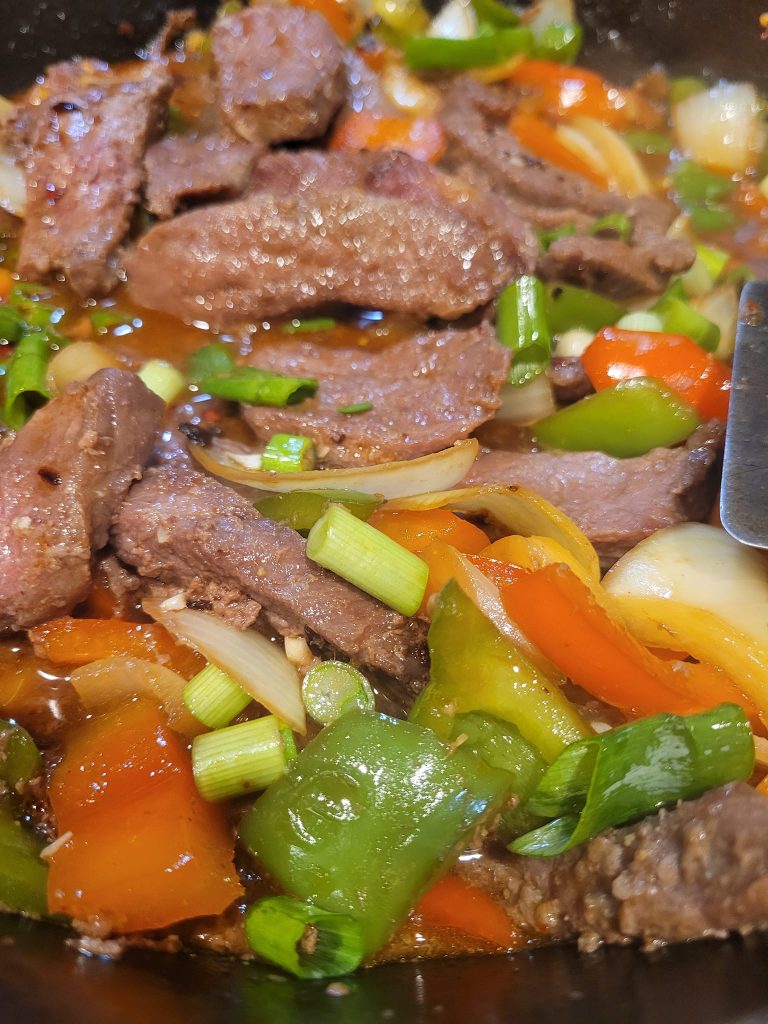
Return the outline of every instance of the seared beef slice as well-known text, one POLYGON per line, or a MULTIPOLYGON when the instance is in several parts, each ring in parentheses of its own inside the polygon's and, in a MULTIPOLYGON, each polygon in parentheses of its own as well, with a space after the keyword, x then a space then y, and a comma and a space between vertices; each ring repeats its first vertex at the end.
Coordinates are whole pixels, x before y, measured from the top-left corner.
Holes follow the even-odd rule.
POLYGON ((234 197, 242 193, 246 185, 254 162, 259 152, 259 147, 216 134, 197 137, 168 136, 151 147, 145 157, 146 178, 146 204, 149 211, 160 219, 168 219, 187 201, 234 197))
POLYGON ((717 484, 716 470, 722 446, 722 428, 714 423, 698 429, 684 446, 672 449, 659 448, 637 458, 617 459, 598 452, 540 452, 492 451, 481 454, 465 479, 464 485, 504 484, 524 486, 539 493, 574 519, 596 547, 603 561, 609 564, 655 530, 681 522, 705 518, 711 508, 717 484))
POLYGON ((139 79, 123 80, 102 70, 94 74, 85 62, 54 67, 49 74, 50 96, 27 112, 29 151, 27 161, 27 213, 22 234, 18 268, 21 275, 34 280, 63 272, 75 293, 83 298, 108 291, 117 281, 117 253, 128 230, 144 176, 143 161, 145 147, 160 128, 171 83, 165 70, 149 64, 139 79))
POLYGON ((278 166, 257 167, 254 178, 258 192, 235 202, 195 210, 150 229, 126 262, 131 293, 138 303, 189 320, 203 320, 218 328, 310 308, 330 301, 453 319, 488 302, 512 279, 532 268, 535 250, 530 230, 517 219, 498 220, 496 207, 455 180, 402 154, 342 155, 296 154, 265 159, 280 162, 278 166), (286 181, 281 182, 278 167, 285 167, 286 181))
POLYGON ((220 20, 212 29, 212 47, 217 70, 222 112, 233 129, 247 141, 273 143, 287 140, 310 139, 323 135, 346 94, 346 76, 343 47, 327 20, 318 13, 298 7, 265 4, 250 8, 220 20))
POLYGON ((91 577, 92 553, 106 545, 112 517, 132 482, 140 477, 161 420, 164 405, 133 373, 107 368, 38 411, 21 431, 0 450, 0 630, 25 629, 68 610, 87 595, 91 577))
POLYGON ((182 454, 148 473, 139 485, 135 486, 118 514, 112 540, 119 557, 143 576, 197 591, 211 583, 259 603, 279 630, 296 636, 306 629, 346 654, 354 663, 379 669, 409 684, 425 675, 425 625, 418 620, 405 618, 306 558, 306 543, 296 531, 261 516, 249 501, 221 482, 193 470, 182 454))
POLYGON ((266 440, 277 431, 307 435, 317 442, 322 460, 329 466, 372 464, 417 457, 444 449, 491 418, 499 403, 499 392, 507 377, 510 355, 498 342, 488 324, 474 329, 425 332, 378 351, 322 347, 305 339, 286 339, 254 349, 252 363, 269 370, 320 379, 320 387, 315 398, 282 409, 252 406, 244 408, 245 418, 258 437, 266 440), (361 401, 371 402, 372 410, 347 416, 337 410, 361 401))
POLYGON ((626 828, 609 830, 570 852, 551 858, 519 857, 502 851, 461 864, 460 873, 470 882, 490 891, 504 906, 515 925, 556 942, 578 939, 583 949, 591 950, 601 943, 676 942, 768 927, 768 799, 744 783, 733 783, 626 828))

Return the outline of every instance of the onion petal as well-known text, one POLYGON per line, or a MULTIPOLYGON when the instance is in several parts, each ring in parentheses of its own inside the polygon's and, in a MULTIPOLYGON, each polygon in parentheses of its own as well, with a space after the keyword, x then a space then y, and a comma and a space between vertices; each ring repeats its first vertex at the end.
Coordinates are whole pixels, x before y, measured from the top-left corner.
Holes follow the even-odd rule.
POLYGON ((138 695, 149 697, 160 704, 172 728, 188 737, 192 737, 204 731, 206 727, 193 716, 184 703, 183 692, 187 681, 177 673, 161 665, 141 659, 125 657, 113 657, 98 660, 76 669, 71 676, 71 682, 86 710, 91 713, 98 713, 126 698, 138 695))
POLYGON ((382 508, 393 510, 428 510, 442 508, 468 516, 489 519, 506 531, 524 536, 547 536, 557 541, 576 558, 592 579, 600 580, 599 560, 594 547, 572 520, 545 499, 523 487, 498 485, 438 491, 388 501, 382 508))
POLYGON ((214 614, 188 609, 168 610, 163 602, 153 599, 144 599, 143 609, 180 641, 193 648, 231 677, 257 701, 292 729, 301 734, 306 733, 306 717, 302 701, 299 674, 285 655, 283 648, 253 630, 239 630, 214 614))
POLYGON ((266 472, 256 465, 256 456, 210 447, 189 446, 192 454, 205 469, 221 478, 262 491, 283 492, 328 488, 349 489, 390 498, 403 497, 441 488, 452 487, 467 474, 479 451, 479 444, 475 438, 455 442, 452 447, 436 453, 414 459, 373 466, 286 473, 266 472))

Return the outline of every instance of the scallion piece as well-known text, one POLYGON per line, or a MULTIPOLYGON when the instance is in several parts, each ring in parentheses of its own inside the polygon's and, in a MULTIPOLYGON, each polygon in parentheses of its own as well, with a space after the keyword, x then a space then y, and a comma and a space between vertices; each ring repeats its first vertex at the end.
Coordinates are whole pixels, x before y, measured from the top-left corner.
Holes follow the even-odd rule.
POLYGON ((226 373, 218 373, 202 377, 198 382, 201 390, 215 397, 246 404, 281 407, 300 401, 312 396, 318 388, 318 381, 308 378, 295 378, 252 367, 236 367, 226 373))
POLYGON ((649 131, 632 131, 624 133, 623 138, 634 151, 648 155, 669 155, 673 148, 672 140, 662 133, 649 131))
POLYGON ((374 694, 368 681, 362 673, 352 666, 341 661, 329 660, 313 667, 305 675, 302 686, 302 695, 307 712, 313 720, 323 725, 327 725, 334 721, 342 714, 354 707, 371 712, 375 710, 374 694))
POLYGON ((589 229, 589 235, 597 235, 608 234, 617 236, 620 240, 627 242, 630 240, 633 228, 631 219, 626 214, 618 213, 612 213, 601 218, 594 222, 589 229))
POLYGON ((47 334, 40 330, 23 335, 16 347, 14 354, 6 367, 5 379, 5 396, 3 410, 3 417, 8 426, 15 430, 23 426, 34 410, 49 400, 51 396, 46 386, 46 374, 51 352, 47 334))
POLYGON ((686 297, 690 298, 706 294, 720 279, 730 259, 730 254, 714 247, 703 245, 696 245, 696 258, 693 265, 680 277, 686 297))
POLYGON ((315 468, 317 460, 316 451, 314 443, 309 437, 280 433, 272 436, 269 440, 262 454, 261 466, 264 471, 285 472, 311 471, 315 468))
POLYGON ((664 326, 662 318, 658 314, 648 311, 640 311, 630 312, 617 321, 615 327, 625 330, 656 333, 664 331, 664 326))
POLYGON ((566 224, 559 228, 551 230, 540 230, 537 232, 540 245, 542 249, 546 252, 554 242, 563 237, 567 237, 576 234, 576 226, 571 224, 566 224))
POLYGON ((271 714, 259 719, 223 728, 195 737, 192 743, 192 762, 194 778, 199 792, 206 799, 212 801, 239 796, 265 789, 284 774, 288 760, 278 720, 271 714))
POLYGON ((578 56, 583 40, 583 32, 581 26, 576 23, 568 23, 554 22, 546 26, 539 34, 536 39, 534 49, 534 56, 541 59, 567 64, 573 64, 578 56))
POLYGON ((15 343, 19 341, 25 329, 25 323, 18 312, 9 306, 0 306, 0 339, 11 343, 15 343))
POLYGON ((502 291, 498 299, 496 329, 499 341, 514 353, 508 379, 511 384, 518 385, 526 384, 545 370, 551 361, 552 344, 545 313, 544 289, 538 278, 530 275, 523 275, 502 291))
POLYGON ((504 28, 468 39, 436 38, 424 36, 412 36, 406 39, 404 46, 405 63, 413 70, 465 69, 500 64, 518 53, 528 55, 533 51, 534 39, 532 31, 524 26, 504 28))
POLYGON ((225 376, 234 369, 234 362, 228 346, 220 342, 215 342, 202 347, 192 354, 187 361, 185 369, 190 382, 198 385, 203 378, 220 375, 225 376))
POLYGON ((313 491, 295 491, 271 495, 255 503, 254 507, 264 516, 274 521, 284 523, 299 532, 307 532, 312 528, 331 503, 341 504, 358 519, 367 520, 373 512, 382 502, 384 498, 355 491, 329 489, 313 491))
POLYGON ((307 320, 293 319, 289 324, 284 324, 281 328, 281 333, 291 335, 306 333, 312 333, 331 330, 336 327, 336 321, 332 318, 305 319, 307 320))
POLYGON ((750 725, 741 707, 725 703, 710 711, 686 717, 667 714, 653 716, 570 745, 552 762, 526 805, 526 811, 555 819, 511 843, 512 852, 532 856, 554 856, 586 841, 606 828, 632 822, 680 800, 690 799, 730 781, 749 778, 754 766, 754 745, 750 725))
POLYGON ((685 335, 693 340, 708 352, 716 351, 720 337, 720 329, 718 325, 709 320, 683 300, 671 295, 667 295, 654 307, 654 311, 662 317, 664 332, 672 334, 680 334, 685 335))
POLYGON ((174 402, 187 387, 187 381, 184 375, 175 367, 167 361, 160 359, 153 359, 146 362, 138 372, 138 376, 144 383, 150 391, 157 395, 168 405, 174 402))
POLYGON ((332 504, 310 530, 307 542, 308 557, 404 615, 414 615, 422 603, 430 571, 425 562, 378 530, 357 518, 343 506, 332 504))
POLYGON ((366 412, 374 409, 373 404, 369 401, 362 401, 350 405, 337 407, 337 412, 347 415, 354 415, 366 412))
POLYGON ((607 326, 613 325, 626 313, 626 309, 611 300, 585 289, 567 285, 552 285, 545 290, 545 310, 547 322, 551 334, 560 335, 574 328, 585 328, 595 332, 607 326))
POLYGON ((188 682, 183 692, 183 700, 190 712, 205 725, 212 729, 220 729, 228 725, 253 699, 233 680, 216 666, 208 664, 188 682))
POLYGON ((245 918, 246 935, 253 951, 264 959, 302 979, 334 977, 352 972, 359 966, 364 954, 364 943, 360 926, 352 917, 327 912, 308 903, 302 903, 283 896, 261 899, 251 907, 245 918))

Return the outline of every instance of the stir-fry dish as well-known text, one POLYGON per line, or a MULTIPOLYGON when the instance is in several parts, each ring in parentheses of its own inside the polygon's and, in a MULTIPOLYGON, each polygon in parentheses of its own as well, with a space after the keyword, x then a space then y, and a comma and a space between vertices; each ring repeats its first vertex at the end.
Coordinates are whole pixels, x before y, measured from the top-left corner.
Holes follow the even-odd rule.
POLYGON ((515 11, 496 0, 452 0, 432 19, 417 0, 296 0, 294 4, 228 2, 209 26, 180 11, 134 61, 111 66, 94 57, 49 66, 24 94, 2 101, 0 321, 0 904, 4 910, 58 922, 81 952, 115 957, 129 945, 208 950, 269 963, 302 978, 332 978, 381 960, 511 951, 554 942, 659 944, 768 928, 768 564, 721 529, 716 508, 740 287, 768 264, 767 103, 750 83, 676 78, 657 66, 634 84, 617 84, 576 63, 583 33, 567 0, 515 11))

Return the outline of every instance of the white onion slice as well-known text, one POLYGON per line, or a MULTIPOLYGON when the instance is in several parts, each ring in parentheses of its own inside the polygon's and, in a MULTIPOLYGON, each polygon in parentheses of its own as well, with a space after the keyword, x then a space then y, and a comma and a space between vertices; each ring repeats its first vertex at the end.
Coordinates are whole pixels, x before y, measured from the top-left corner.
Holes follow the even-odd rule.
POLYGON ((479 451, 479 444, 475 438, 456 442, 452 447, 437 453, 414 459, 374 466, 287 473, 267 472, 257 467, 257 456, 227 451, 213 447, 189 446, 193 456, 209 472, 224 479, 262 491, 281 492, 330 488, 355 490, 364 493, 381 495, 386 498, 402 497, 452 487, 467 474, 479 451))
POLYGON ((690 96, 673 107, 673 122, 680 147, 697 162, 731 173, 743 173, 757 162, 765 140, 765 132, 760 120, 760 105, 754 85, 744 83, 720 82, 711 89, 690 96))
POLYGON ((432 21, 427 32, 428 36, 435 38, 446 38, 460 40, 466 40, 475 37, 478 31, 478 19, 470 0, 450 0, 442 8, 432 21))
POLYGON ((535 35, 539 35, 544 29, 553 24, 564 24, 573 23, 577 20, 573 0, 540 0, 537 4, 533 5, 525 11, 523 17, 525 22, 533 31, 535 35))
POLYGON ((717 349, 713 354, 720 359, 730 361, 734 353, 736 331, 738 320, 739 294, 735 285, 726 283, 718 286, 705 294, 691 299, 690 304, 705 317, 716 324, 720 329, 720 338, 717 349))
POLYGON ((0 208, 18 217, 24 217, 26 210, 26 179, 23 171, 9 153, 0 150, 0 208))
POLYGON ((301 695, 299 674, 286 656, 282 647, 253 630, 239 630, 214 614, 189 609, 168 610, 161 601, 147 599, 143 601, 143 609, 179 640, 193 648, 231 677, 251 696, 292 729, 302 734, 306 733, 306 717, 301 695))
POLYGON ((613 129, 594 118, 583 116, 575 116, 570 123, 570 127, 591 143, 599 153, 607 170, 609 179, 620 192, 630 197, 648 194, 652 191, 650 181, 638 157, 621 136, 613 129))
POLYGON ((113 657, 98 660, 76 669, 71 676, 71 682, 86 710, 92 713, 97 713, 113 705, 119 700, 137 695, 146 696, 160 703, 172 729, 191 737, 205 731, 205 726, 194 717, 184 703, 182 694, 187 681, 177 673, 161 665, 140 659, 125 657, 113 657))

